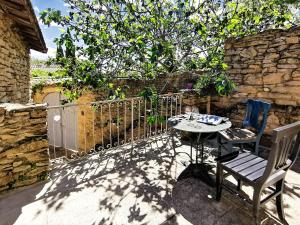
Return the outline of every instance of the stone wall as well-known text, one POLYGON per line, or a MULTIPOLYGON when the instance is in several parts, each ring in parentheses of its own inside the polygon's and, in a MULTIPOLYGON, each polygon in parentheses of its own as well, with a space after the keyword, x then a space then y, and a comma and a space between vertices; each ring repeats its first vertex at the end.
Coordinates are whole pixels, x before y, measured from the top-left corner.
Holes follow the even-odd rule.
POLYGON ((48 145, 47 136, 47 130, 46 119, 47 113, 45 105, 26 105, 5 103, 0 105, 0 191, 11 189, 32 184, 38 181, 46 178, 49 167, 48 145))
POLYGON ((151 86, 155 87, 158 93, 161 94, 165 94, 170 92, 177 93, 181 90, 183 89, 192 88, 194 84, 199 77, 202 73, 202 71, 192 71, 190 72, 180 72, 171 74, 161 75, 157 77, 159 78, 152 80, 146 80, 146 81, 130 79, 120 79, 115 82, 116 87, 117 86, 124 86, 124 85, 128 86, 128 87, 125 92, 126 96, 132 97, 133 96, 137 96, 145 87, 149 87, 151 86))
MULTIPOLYGON (((178 73, 162 75, 156 79, 146 80, 126 79, 124 78, 113 81, 114 88, 118 87, 123 88, 126 97, 135 97, 146 87, 155 87, 159 94, 165 94, 171 92, 175 93, 187 88, 191 88, 199 77, 202 72, 200 71, 194 71, 190 72, 178 73)), ((31 97, 34 103, 42 103, 45 98, 48 94, 61 91, 61 89, 58 84, 57 85, 58 80, 53 81, 49 80, 42 85, 40 89, 33 93, 31 97)), ((80 103, 90 102, 94 101, 107 100, 109 95, 109 91, 99 90, 101 91, 87 91, 84 95, 79 98, 77 102, 80 103)), ((32 86, 39 85, 42 79, 32 80, 32 86)))
POLYGON ((274 30, 266 31, 256 35, 250 36, 240 39, 229 39, 225 44, 225 61, 228 65, 227 73, 237 83, 237 92, 232 95, 231 98, 215 98, 215 106, 225 108, 234 122, 240 123, 244 114, 246 100, 250 98, 257 99, 261 99, 272 103, 272 107, 269 116, 266 133, 270 133, 272 129, 295 121, 300 120, 300 27, 288 30, 274 30))
POLYGON ((27 103, 29 99, 30 62, 29 49, 27 45, 19 34, 17 28, 11 20, 0 11, 0 102, 27 103))

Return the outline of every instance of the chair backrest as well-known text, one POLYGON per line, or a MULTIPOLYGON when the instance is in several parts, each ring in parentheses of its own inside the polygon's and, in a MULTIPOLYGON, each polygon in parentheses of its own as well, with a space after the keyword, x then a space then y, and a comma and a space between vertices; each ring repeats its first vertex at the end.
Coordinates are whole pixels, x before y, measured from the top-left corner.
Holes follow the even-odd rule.
POLYGON ((246 114, 243 121, 243 127, 251 127, 257 130, 257 135, 262 135, 266 126, 267 122, 268 115, 269 109, 270 111, 271 104, 260 100, 256 100, 250 99, 247 101, 246 114))
POLYGON ((300 146, 300 121, 281 127, 277 128, 273 130, 272 142, 273 142, 268 160, 267 166, 263 176, 265 179, 280 170, 284 170, 287 171, 293 164, 296 160, 299 152, 300 146))

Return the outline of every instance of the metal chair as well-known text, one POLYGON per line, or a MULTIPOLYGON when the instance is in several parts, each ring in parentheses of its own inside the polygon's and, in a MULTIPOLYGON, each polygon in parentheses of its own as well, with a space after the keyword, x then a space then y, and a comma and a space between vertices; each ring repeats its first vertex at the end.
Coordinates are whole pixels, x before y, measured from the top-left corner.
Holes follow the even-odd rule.
MULTIPOLYGON (((254 191, 252 201, 253 213, 256 224, 260 224, 259 213, 260 207, 268 201, 275 197, 276 197, 276 204, 279 217, 282 221, 285 221, 285 217, 283 208, 282 197, 284 186, 284 181, 288 170, 296 160, 300 149, 300 121, 273 130, 273 134, 272 139, 273 143, 271 149, 268 160, 266 160, 254 154, 243 152, 234 152, 217 158, 216 200, 221 200, 222 187, 229 188, 229 190, 234 192, 239 193, 240 187, 238 187, 236 191, 224 184, 223 179, 226 171, 227 175, 231 175, 235 178, 244 182, 254 188, 254 191), (261 193, 268 188, 273 192, 269 195, 261 200, 261 193)), ((242 183, 238 183, 239 186, 242 183)))
POLYGON ((219 156, 221 153, 221 148, 222 146, 227 149, 232 149, 233 145, 239 144, 241 149, 243 144, 247 143, 254 144, 254 151, 258 156, 259 145, 262 135, 266 126, 268 114, 269 110, 270 110, 271 104, 263 101, 250 99, 247 101, 246 114, 242 124, 242 128, 233 128, 229 129, 219 132, 218 136, 219 150, 219 156), (255 130, 254 132, 246 128, 251 128, 255 130), (228 145, 228 148, 223 145, 228 145))

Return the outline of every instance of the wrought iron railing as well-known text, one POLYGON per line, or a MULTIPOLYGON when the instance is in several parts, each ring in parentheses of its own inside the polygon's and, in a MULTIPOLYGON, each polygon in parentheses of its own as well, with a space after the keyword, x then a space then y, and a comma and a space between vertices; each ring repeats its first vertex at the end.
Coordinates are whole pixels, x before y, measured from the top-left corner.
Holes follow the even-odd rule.
POLYGON ((135 145, 133 144, 151 137, 155 137, 168 131, 169 129, 167 119, 175 115, 181 114, 182 102, 182 93, 175 93, 148 98, 138 97, 123 99, 94 102, 79 104, 69 104, 48 107, 48 126, 49 152, 52 162, 63 162, 76 159, 108 149, 113 148, 127 144, 135 145))

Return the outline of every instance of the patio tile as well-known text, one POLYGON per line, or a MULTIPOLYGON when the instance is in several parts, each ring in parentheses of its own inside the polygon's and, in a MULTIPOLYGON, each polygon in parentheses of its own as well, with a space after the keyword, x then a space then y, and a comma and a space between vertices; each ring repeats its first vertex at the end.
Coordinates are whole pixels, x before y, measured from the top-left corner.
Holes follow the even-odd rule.
MULTIPOLYGON (((14 191, 0 197, 0 224, 35 225, 97 225, 124 225, 128 224, 139 225, 188 225, 192 224, 203 225, 251 224, 251 210, 239 200, 225 191, 221 202, 216 202, 214 198, 214 189, 197 179, 191 178, 177 180, 178 176, 181 174, 189 160, 186 154, 180 154, 175 157, 167 135, 164 140, 144 142, 136 145, 132 153, 130 146, 108 150, 102 153, 64 165, 56 167, 51 174, 51 179, 47 182, 22 190, 14 191)), ((299 207, 292 206, 299 200, 299 187, 298 182, 300 176, 298 172, 289 171, 287 182, 293 192, 285 196, 287 218, 291 225, 296 225, 299 220, 299 207)), ((264 225, 276 224, 276 211, 274 211, 274 203, 270 202, 270 214, 263 213, 264 225)), ((184 144, 177 148, 177 151, 189 153, 189 146, 184 144)), ((213 157, 208 157, 207 162, 213 163, 213 157)), ((207 146, 206 149, 212 150, 212 146, 207 146)), ((245 191, 249 192, 249 188, 245 187, 245 191)))

